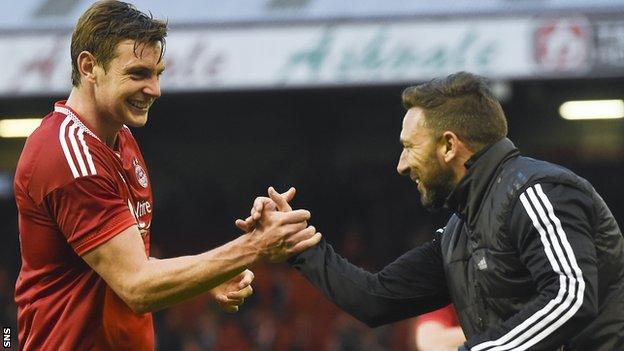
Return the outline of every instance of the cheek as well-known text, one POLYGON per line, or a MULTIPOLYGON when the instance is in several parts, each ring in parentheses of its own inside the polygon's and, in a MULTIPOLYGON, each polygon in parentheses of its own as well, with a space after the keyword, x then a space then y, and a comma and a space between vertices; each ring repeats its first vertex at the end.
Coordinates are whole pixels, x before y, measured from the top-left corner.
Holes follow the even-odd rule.
POLYGON ((99 87, 95 92, 94 96, 96 101, 102 108, 110 108, 111 104, 111 100, 110 95, 111 91, 106 88, 108 87, 99 87))
POLYGON ((435 155, 429 155, 427 156, 422 156, 419 163, 421 166, 419 169, 421 173, 421 178, 427 183, 431 178, 435 178, 438 176, 441 167, 435 155))
POLYGON ((417 160, 414 153, 410 151, 407 151, 403 159, 406 166, 407 166, 410 168, 416 167, 417 165, 417 160))
POLYGON ((96 96, 98 96, 100 100, 109 104, 114 103, 118 94, 118 90, 114 84, 104 84, 100 87, 96 93, 96 96))
POLYGON ((425 169, 427 165, 427 157, 421 153, 416 153, 412 156, 412 160, 411 163, 420 171, 425 171, 425 169))

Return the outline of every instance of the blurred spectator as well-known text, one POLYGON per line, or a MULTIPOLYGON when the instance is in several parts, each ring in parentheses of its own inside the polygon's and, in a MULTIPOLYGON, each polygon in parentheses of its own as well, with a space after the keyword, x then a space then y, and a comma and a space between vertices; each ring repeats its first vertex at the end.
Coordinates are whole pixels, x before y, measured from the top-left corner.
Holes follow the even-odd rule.
POLYGON ((418 351, 456 351, 466 340, 463 332, 460 326, 456 312, 452 304, 443 308, 420 316, 416 320, 415 326, 416 346, 418 351))
POLYGON ((390 350, 389 342, 390 338, 389 328, 383 327, 372 329, 348 315, 340 314, 336 319, 332 328, 333 332, 330 341, 330 351, 356 351, 360 350, 375 351, 390 350))

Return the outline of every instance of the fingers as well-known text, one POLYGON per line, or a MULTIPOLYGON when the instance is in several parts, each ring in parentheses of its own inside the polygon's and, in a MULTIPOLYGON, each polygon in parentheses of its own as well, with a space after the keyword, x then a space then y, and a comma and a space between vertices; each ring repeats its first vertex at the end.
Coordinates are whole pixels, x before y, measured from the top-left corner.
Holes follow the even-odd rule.
POLYGON ((239 308, 238 306, 234 305, 235 306, 229 305, 224 305, 220 304, 220 308, 225 312, 228 313, 233 313, 231 314, 238 312, 239 308))
POLYGON ((297 209, 299 210, 295 210, 288 212, 281 212, 275 213, 275 220, 279 221, 283 224, 290 224, 294 223, 303 222, 309 220, 311 216, 310 211, 302 209, 297 209))
POLYGON ((244 220, 238 220, 234 223, 241 231, 248 232, 253 230, 257 222, 261 219, 263 210, 267 210, 271 211, 278 209, 281 211, 290 211, 292 207, 288 204, 294 197, 297 190, 293 187, 289 188, 285 193, 278 194, 273 187, 269 187, 269 193, 273 192, 279 199, 280 203, 279 207, 273 199, 266 197, 257 197, 254 202, 250 211, 250 217, 244 220))
MULTIPOLYGON (((234 297, 231 298, 227 297, 231 294, 234 294, 234 292, 226 294, 220 294, 214 298, 221 307, 236 306, 242 305, 244 302, 244 297, 239 297, 239 295, 241 296, 244 294, 239 294, 234 297)), ((251 293, 250 293, 245 296, 246 297, 251 295, 251 293)), ((250 285, 249 288, 251 289, 250 285)))
POLYGON ((241 305, 243 304, 241 303, 235 304, 231 304, 227 302, 223 302, 219 301, 218 304, 221 309, 222 310, 227 313, 234 313, 238 312, 240 304, 241 305))
POLYGON ((256 221, 260 219, 263 209, 269 205, 273 201, 269 198, 265 197, 257 197, 254 201, 252 208, 250 212, 252 219, 256 221))
POLYGON ((254 201, 254 203, 250 211, 251 218, 255 223, 261 219, 263 211, 276 211, 277 207, 273 200, 267 197, 257 197, 254 201))
MULTIPOLYGON (((291 206, 288 203, 286 199, 283 195, 278 193, 273 187, 269 187, 268 192, 270 198, 274 201, 277 206, 278 210, 282 212, 287 212, 292 210, 291 206)), ((293 197, 294 195, 294 190, 292 195, 293 197)))
POLYGON ((251 285, 247 285, 247 286, 237 291, 228 293, 225 297, 227 298, 228 302, 239 302, 239 304, 241 304, 245 301, 243 300, 253 294, 253 289, 251 285))
POLYGON ((287 191, 281 194, 284 199, 289 203, 293 200, 296 192, 296 190, 294 187, 290 187, 287 191))
POLYGON ((289 248, 293 247, 300 242, 308 239, 312 237, 316 232, 315 226, 307 226, 300 226, 295 230, 291 231, 295 233, 290 236, 286 241, 289 248))
POLYGON ((315 233, 313 236, 308 239, 301 241, 294 246, 289 253, 293 254, 297 254, 306 250, 318 244, 322 238, 322 234, 320 233, 315 233))
POLYGON ((239 274, 240 280, 238 285, 241 289, 246 287, 250 285, 254 279, 255 278, 254 274, 251 270, 247 269, 246 270, 239 274))
POLYGON ((238 311, 240 306, 244 303, 245 299, 253 294, 253 289, 251 285, 254 278, 253 272, 249 270, 245 270, 231 280, 229 284, 237 284, 231 287, 239 290, 232 291, 225 293, 218 294, 215 298, 221 309, 226 312, 230 313, 234 313, 238 311))
POLYGON ((228 293, 224 295, 222 294, 216 297, 218 303, 222 310, 228 313, 233 313, 238 312, 240 306, 244 304, 245 299, 253 294, 253 289, 251 285, 248 285, 240 290, 233 292, 228 293))
POLYGON ((235 226, 239 229, 244 233, 248 233, 254 229, 254 222, 251 217, 250 215, 246 220, 238 219, 235 222, 235 226))
POLYGON ((305 238, 305 232, 302 231, 308 227, 307 221, 302 221, 304 222, 299 222, 286 224, 282 225, 277 233, 280 238, 278 239, 273 239, 279 241, 284 240, 284 243, 290 247, 302 240, 306 239, 314 234, 314 232, 310 233, 305 238))

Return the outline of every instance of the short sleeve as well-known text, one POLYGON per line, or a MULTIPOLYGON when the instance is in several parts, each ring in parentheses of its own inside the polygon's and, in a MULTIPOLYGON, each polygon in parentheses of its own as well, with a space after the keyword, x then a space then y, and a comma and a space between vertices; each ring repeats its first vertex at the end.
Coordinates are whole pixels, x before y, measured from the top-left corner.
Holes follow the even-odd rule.
POLYGON ((115 182, 108 178, 101 176, 91 176, 78 178, 47 195, 45 201, 49 211, 66 240, 78 255, 82 255, 109 240, 129 227, 136 224, 136 220, 127 202, 120 193, 115 182))

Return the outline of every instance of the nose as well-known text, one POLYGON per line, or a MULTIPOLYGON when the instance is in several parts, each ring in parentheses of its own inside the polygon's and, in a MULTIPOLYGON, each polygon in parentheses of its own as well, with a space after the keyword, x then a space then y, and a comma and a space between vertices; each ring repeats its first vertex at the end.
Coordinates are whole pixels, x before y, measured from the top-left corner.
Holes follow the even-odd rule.
POLYGON ((406 161, 406 153, 404 149, 401 153, 398 164, 397 165, 397 172, 401 175, 405 175, 409 174, 409 167, 406 161))
POLYGON ((159 79, 158 77, 153 77, 145 87, 143 90, 144 93, 151 96, 155 98, 157 98, 161 96, 160 84, 159 79))

